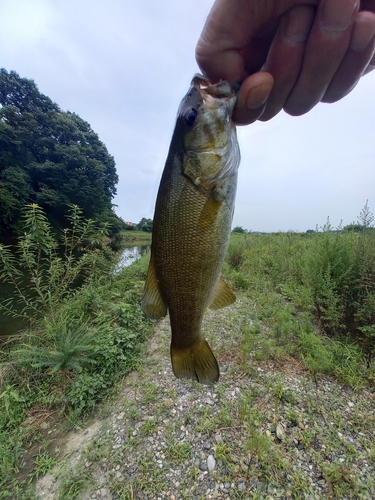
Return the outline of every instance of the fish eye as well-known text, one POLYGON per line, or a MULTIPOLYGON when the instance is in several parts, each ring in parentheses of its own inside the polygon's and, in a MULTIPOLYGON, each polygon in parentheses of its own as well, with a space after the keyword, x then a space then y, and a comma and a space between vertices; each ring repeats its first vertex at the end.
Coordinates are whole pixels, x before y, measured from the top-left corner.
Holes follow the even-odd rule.
POLYGON ((195 108, 189 108, 184 114, 184 120, 186 125, 191 126, 193 125, 197 116, 198 112, 195 108))

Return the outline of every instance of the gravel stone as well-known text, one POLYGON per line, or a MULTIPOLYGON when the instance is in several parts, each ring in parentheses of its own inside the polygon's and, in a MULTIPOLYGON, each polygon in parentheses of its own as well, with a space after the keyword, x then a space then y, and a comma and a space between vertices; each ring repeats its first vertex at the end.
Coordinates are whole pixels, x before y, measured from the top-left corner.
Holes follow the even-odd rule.
POLYGON ((215 437, 215 441, 218 445, 219 444, 223 442, 223 438, 221 434, 216 434, 215 437))
POLYGON ((285 439, 285 432, 283 426, 281 424, 277 424, 276 429, 276 434, 277 438, 281 440, 285 439))
POLYGON ((246 489, 246 487, 244 483, 243 482, 239 482, 237 486, 238 491, 245 491, 246 489))
POLYGON ((216 463, 216 461, 213 455, 209 455, 207 459, 207 463, 208 471, 211 472, 215 469, 216 463))
MULTIPOLYGON (((169 356, 170 330, 168 319, 158 321, 154 337, 145 345, 141 372, 132 372, 124 379, 108 416, 86 455, 84 447, 67 452, 61 447, 61 455, 68 466, 72 456, 82 455, 81 467, 91 476, 81 500, 132 498, 136 500, 230 499, 238 497, 288 500, 293 498, 292 486, 298 497, 305 500, 331 499, 350 500, 371 500, 375 498, 375 464, 373 458, 375 431, 375 395, 372 389, 366 388, 353 391, 330 376, 319 376, 316 381, 298 360, 287 357, 258 360, 253 356, 257 351, 256 339, 249 355, 251 359, 247 370, 243 371, 243 338, 240 322, 250 328, 254 306, 241 293, 234 304, 221 310, 207 313, 202 332, 215 334, 215 340, 209 340, 220 362, 228 367, 214 387, 202 386, 193 381, 177 380, 172 373, 169 356), (274 391, 275 386, 283 387, 283 399, 277 398, 274 391), (335 492, 334 487, 346 488, 347 493, 335 492)), ((59 482, 75 473, 75 467, 61 472, 54 487, 56 493, 49 492, 42 500, 59 500, 59 482)), ((261 324, 262 335, 267 335, 267 327, 261 324)))

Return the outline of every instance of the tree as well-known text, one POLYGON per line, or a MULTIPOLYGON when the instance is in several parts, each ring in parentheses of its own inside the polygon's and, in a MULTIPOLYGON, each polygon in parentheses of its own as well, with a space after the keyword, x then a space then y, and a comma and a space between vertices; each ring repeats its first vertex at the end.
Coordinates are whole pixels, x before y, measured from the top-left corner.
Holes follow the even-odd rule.
POLYGON ((137 230, 141 230, 147 232, 152 232, 153 226, 153 220, 148 218, 142 218, 140 222, 137 225, 137 230))
POLYGON ((363 227, 361 224, 357 224, 354 222, 350 224, 345 226, 343 229, 344 232, 352 232, 359 233, 363 231, 363 227))
POLYGON ((74 113, 64 112, 48 97, 40 93, 33 80, 22 78, 14 71, 8 72, 1 68, 0 74, 0 230, 17 228, 20 221, 20 213, 23 206, 29 203, 36 203, 44 209, 50 220, 60 227, 66 225, 64 216, 68 205, 79 205, 82 209, 84 217, 100 219, 106 214, 105 218, 116 218, 112 211, 112 199, 116 192, 116 185, 118 181, 114 160, 89 124, 74 113))
POLYGON ((247 232, 244 228, 240 226, 236 226, 232 231, 232 233, 236 233, 243 234, 247 232))

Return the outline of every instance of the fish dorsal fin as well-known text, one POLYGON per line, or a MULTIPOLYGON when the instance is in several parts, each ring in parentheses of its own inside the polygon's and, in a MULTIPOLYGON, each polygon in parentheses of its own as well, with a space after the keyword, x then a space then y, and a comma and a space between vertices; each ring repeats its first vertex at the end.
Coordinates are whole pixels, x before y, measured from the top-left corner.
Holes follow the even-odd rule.
POLYGON ((163 317, 167 314, 167 306, 164 301, 161 295, 158 282, 156 275, 153 256, 151 256, 143 296, 141 302, 141 307, 144 313, 149 317, 155 319, 163 317))
POLYGON ((214 310, 222 308, 235 302, 236 298, 235 294, 229 287, 221 276, 220 276, 212 298, 210 303, 209 308, 214 310))

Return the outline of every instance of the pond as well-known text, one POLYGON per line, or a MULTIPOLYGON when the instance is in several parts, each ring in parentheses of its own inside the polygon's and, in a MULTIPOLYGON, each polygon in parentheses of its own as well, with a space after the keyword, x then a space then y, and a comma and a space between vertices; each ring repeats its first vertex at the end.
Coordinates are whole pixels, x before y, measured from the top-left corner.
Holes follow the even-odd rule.
MULTIPOLYGON (((150 248, 150 245, 139 245, 123 249, 119 258, 115 273, 118 273, 122 269, 129 266, 148 252, 150 248)), ((26 322, 20 318, 13 318, 10 316, 3 314, 0 310, 0 337, 11 335, 22 329, 26 324, 26 322)), ((6 299, 13 291, 13 287, 11 285, 2 283, 0 286, 0 300, 6 299)))
POLYGON ((150 245, 138 245, 133 247, 125 248, 121 253, 115 272, 119 272, 122 268, 127 267, 147 253, 150 249, 150 245))

